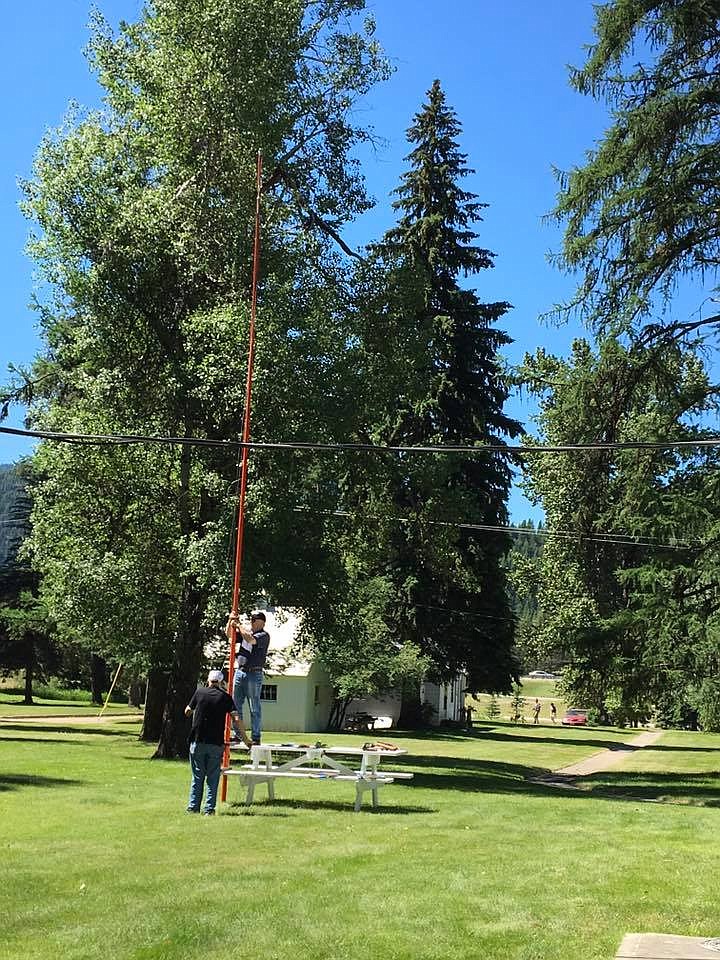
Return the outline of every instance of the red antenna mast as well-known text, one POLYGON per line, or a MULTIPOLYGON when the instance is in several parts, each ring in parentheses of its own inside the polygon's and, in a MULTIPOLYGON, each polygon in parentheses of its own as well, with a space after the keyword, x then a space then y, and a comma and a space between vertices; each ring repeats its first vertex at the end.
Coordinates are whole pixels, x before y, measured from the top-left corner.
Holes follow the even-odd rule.
MULTIPOLYGON (((260 264, 260 227, 262 180, 262 153, 259 149, 257 158, 255 227, 254 233, 248 359, 242 442, 246 445, 242 449, 241 473, 238 500, 238 512, 232 600, 231 612, 236 617, 238 613, 242 566, 249 451, 252 389, 255 350, 255 331, 257 304, 257 293, 260 264)), ((236 638, 235 630, 231 629, 229 649, 228 689, 232 692, 233 687, 236 638)), ((229 749, 230 721, 229 716, 226 721, 225 736, 225 749, 223 757, 223 767, 229 767, 230 754, 229 749)), ((221 788, 221 800, 225 802, 227 793, 227 777, 223 776, 221 788)))

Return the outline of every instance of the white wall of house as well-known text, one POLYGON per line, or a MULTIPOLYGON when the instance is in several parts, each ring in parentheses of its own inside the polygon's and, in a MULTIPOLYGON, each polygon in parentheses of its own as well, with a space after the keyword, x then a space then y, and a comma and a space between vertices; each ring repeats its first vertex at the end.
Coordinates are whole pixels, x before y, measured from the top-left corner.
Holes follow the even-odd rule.
MULTIPOLYGON (((267 667, 264 676, 262 706, 264 730, 305 733, 326 731, 332 705, 332 688, 327 672, 321 663, 299 649, 297 640, 301 633, 301 624, 292 609, 266 606, 266 626, 271 638, 267 667)), ((462 673, 444 684, 422 683, 421 688, 421 702, 428 702, 433 708, 432 722, 437 725, 446 720, 464 722, 466 675, 462 673)), ((346 714, 365 713, 378 718, 375 729, 387 729, 398 724, 401 708, 400 690, 392 690, 381 696, 362 698, 351 701, 346 714)), ((246 714, 245 721, 249 725, 249 718, 246 714)))
POLYGON ((398 724, 401 706, 401 695, 399 691, 393 689, 382 696, 355 699, 351 701, 346 712, 346 718, 355 713, 365 713, 378 718, 374 726, 375 729, 387 729, 398 724))
POLYGON ((431 720, 432 725, 438 725, 447 720, 455 722, 465 722, 465 691, 467 684, 467 679, 465 673, 459 673, 449 681, 439 684, 425 682, 421 683, 421 702, 430 704, 433 709, 431 720))
POLYGON ((332 689, 325 671, 317 664, 312 664, 307 675, 285 675, 266 672, 264 678, 262 706, 263 718, 263 728, 267 730, 301 732, 319 732, 327 729, 332 700, 332 689))
POLYGON ((263 730, 301 733, 326 731, 332 703, 332 689, 327 673, 320 663, 304 656, 297 648, 296 642, 300 627, 298 619, 291 609, 280 610, 269 605, 265 609, 267 618, 266 627, 271 639, 261 698, 263 730))

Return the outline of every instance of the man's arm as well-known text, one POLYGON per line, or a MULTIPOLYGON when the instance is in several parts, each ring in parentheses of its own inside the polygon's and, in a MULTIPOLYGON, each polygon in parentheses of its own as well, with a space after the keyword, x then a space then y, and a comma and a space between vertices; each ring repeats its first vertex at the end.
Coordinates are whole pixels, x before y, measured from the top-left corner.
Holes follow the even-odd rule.
POLYGON ((225 630, 226 636, 230 639, 236 638, 239 633, 248 644, 254 645, 256 641, 251 631, 242 625, 239 620, 238 616, 231 613, 228 618, 225 630))
POLYGON ((240 715, 237 711, 232 711, 230 715, 231 716, 232 724, 235 730, 240 733, 242 739, 246 746, 251 746, 251 741, 247 733, 247 731, 243 721, 240 715))

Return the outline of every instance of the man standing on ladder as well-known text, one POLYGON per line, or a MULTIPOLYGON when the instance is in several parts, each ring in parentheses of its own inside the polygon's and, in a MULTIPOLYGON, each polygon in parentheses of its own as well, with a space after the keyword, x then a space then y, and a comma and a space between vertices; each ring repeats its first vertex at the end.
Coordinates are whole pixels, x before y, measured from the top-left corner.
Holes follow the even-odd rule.
POLYGON ((252 744, 258 746, 261 742, 261 693, 263 681, 263 672, 265 665, 270 641, 270 637, 265 628, 266 616, 261 610, 251 613, 249 630, 241 625, 237 615, 230 614, 226 627, 226 634, 230 640, 242 637, 245 657, 245 663, 236 662, 232 694, 237 712, 242 720, 244 700, 248 700, 250 712, 252 744))

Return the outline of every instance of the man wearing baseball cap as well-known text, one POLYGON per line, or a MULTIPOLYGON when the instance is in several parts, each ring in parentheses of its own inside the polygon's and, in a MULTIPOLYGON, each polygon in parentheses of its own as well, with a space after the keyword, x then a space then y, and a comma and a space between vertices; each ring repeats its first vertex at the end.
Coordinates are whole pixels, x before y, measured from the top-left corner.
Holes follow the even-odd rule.
POLYGON ((233 688, 233 697, 237 711, 242 716, 244 701, 248 700, 250 711, 252 744, 261 744, 261 693, 263 681, 263 674, 268 652, 270 637, 265 628, 266 616, 262 610, 251 612, 249 629, 241 624, 237 616, 230 614, 226 627, 226 635, 237 643, 239 634, 243 641, 241 653, 247 651, 244 662, 236 661, 233 688))
POLYGON ((224 679, 223 671, 214 669, 209 672, 206 687, 197 689, 185 710, 185 715, 193 717, 191 732, 190 759, 192 777, 187 812, 200 813, 204 785, 207 781, 207 793, 202 813, 214 816, 224 748, 226 715, 231 714, 233 720, 240 728, 244 740, 249 743, 242 720, 236 712, 233 700, 220 686, 224 679))

